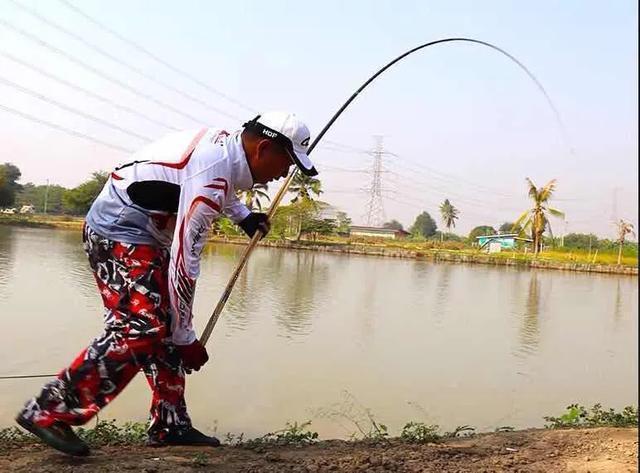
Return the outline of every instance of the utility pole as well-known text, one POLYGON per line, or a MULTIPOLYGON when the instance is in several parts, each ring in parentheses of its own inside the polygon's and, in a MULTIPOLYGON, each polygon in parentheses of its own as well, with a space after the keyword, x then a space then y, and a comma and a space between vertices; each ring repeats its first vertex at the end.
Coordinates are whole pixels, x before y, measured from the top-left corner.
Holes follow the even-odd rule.
POLYGON ((46 183, 46 185, 44 201, 43 212, 45 214, 47 214, 48 199, 49 187, 49 181, 47 178, 46 183))
POLYGON ((382 226, 385 215, 382 198, 382 187, 381 183, 382 165, 382 157, 384 153, 382 144, 383 136, 374 136, 376 143, 375 149, 372 153, 374 159, 371 174, 371 183, 370 187, 366 189, 369 193, 370 197, 366 209, 366 220, 368 226, 374 226, 378 227, 382 226))

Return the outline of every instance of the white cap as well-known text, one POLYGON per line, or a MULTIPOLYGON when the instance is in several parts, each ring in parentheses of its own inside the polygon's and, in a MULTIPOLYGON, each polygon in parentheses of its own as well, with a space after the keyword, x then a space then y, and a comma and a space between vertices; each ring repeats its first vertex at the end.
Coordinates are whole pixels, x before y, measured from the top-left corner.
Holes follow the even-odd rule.
POLYGON ((308 156, 307 151, 310 140, 310 133, 307 126, 297 118, 295 114, 281 111, 270 111, 256 117, 243 125, 246 128, 254 131, 283 145, 289 154, 291 158, 303 174, 310 176, 316 176, 318 173, 308 156))

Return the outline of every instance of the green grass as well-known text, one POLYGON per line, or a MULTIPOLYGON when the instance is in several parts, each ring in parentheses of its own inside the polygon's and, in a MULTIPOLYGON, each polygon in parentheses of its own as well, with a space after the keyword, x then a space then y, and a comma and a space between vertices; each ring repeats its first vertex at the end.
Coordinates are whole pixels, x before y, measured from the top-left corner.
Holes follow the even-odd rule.
POLYGON ((127 422, 122 425, 117 425, 115 420, 98 421, 94 428, 77 428, 77 435, 91 446, 105 446, 124 445, 143 444, 147 437, 147 424, 139 422, 127 422))
MULTIPOLYGON (((439 426, 416 421, 406 423, 397 437, 391 437, 386 426, 376 421, 369 410, 358 406, 354 409, 353 399, 347 397, 347 404, 341 406, 339 411, 333 411, 323 417, 339 417, 352 421, 357 430, 350 438, 357 441, 378 442, 394 439, 415 444, 434 443, 457 437, 468 437, 476 434, 476 429, 467 425, 458 426, 453 431, 441 433, 439 426), (365 409, 361 413, 358 409, 365 409)), ((564 413, 557 417, 545 416, 545 428, 554 429, 571 428, 614 427, 638 427, 638 407, 628 406, 619 411, 612 408, 603 408, 601 404, 595 404, 592 408, 588 409, 578 404, 570 404, 564 413)), ((91 428, 76 428, 77 435, 93 447, 131 445, 143 445, 147 435, 147 423, 129 422, 119 425, 113 420, 99 421, 91 428)), ((287 422, 284 428, 250 440, 244 440, 244 434, 227 434, 224 443, 229 446, 257 449, 267 446, 303 446, 313 444, 319 440, 318 433, 309 429, 311 421, 301 422, 287 422)), ((34 436, 16 427, 0 428, 0 447, 16 447, 32 444, 37 441, 34 436)), ((207 455, 197 455, 193 460, 194 466, 205 466, 209 463, 207 455)), ((495 428, 495 432, 511 432, 515 429, 510 426, 495 428)))
MULTIPOLYGON (((500 260, 508 259, 525 262, 538 261, 553 263, 568 263, 606 265, 617 265, 618 250, 613 249, 589 252, 581 249, 550 249, 536 255, 529 251, 525 253, 523 250, 507 251, 490 254, 471 247, 461 242, 443 242, 433 241, 419 242, 407 240, 351 240, 339 237, 324 238, 313 242, 304 240, 298 243, 304 245, 322 245, 332 247, 338 246, 355 247, 362 247, 374 249, 395 249, 409 251, 431 255, 444 254, 452 256, 467 256, 472 258, 477 257, 500 260)), ((638 255, 623 252, 621 266, 638 267, 638 255)))
POLYGON ((22 214, 14 214, 10 215, 6 214, 0 214, 0 224, 4 224, 31 227, 41 227, 54 228, 58 227, 63 228, 81 228, 85 218, 66 215, 54 215, 32 214, 20 215, 22 214))
POLYGON ((637 407, 627 406, 621 411, 617 411, 612 408, 603 408, 600 403, 594 405, 590 410, 581 405, 575 404, 568 405, 566 412, 558 417, 549 416, 545 416, 544 419, 548 423, 544 427, 553 429, 562 428, 599 427, 607 426, 612 427, 638 427, 638 411, 637 407))
POLYGON ((235 437, 231 434, 227 434, 227 443, 236 446, 242 445, 249 448, 266 445, 308 445, 314 443, 318 440, 318 433, 307 428, 311 425, 311 421, 299 423, 294 421, 293 423, 287 422, 285 428, 264 435, 247 441, 242 441, 243 433, 239 437, 235 437))
MULTIPOLYGON (((504 251, 499 253, 489 254, 471 247, 467 243, 456 241, 443 241, 429 240, 425 241, 369 239, 363 238, 353 239, 337 236, 323 236, 316 241, 306 240, 288 242, 308 246, 345 247, 349 248, 358 247, 373 249, 393 249, 417 252, 434 256, 438 254, 453 256, 479 257, 500 260, 508 259, 522 262, 539 261, 551 263, 565 263, 606 265, 611 266, 617 265, 618 252, 616 248, 589 252, 582 249, 559 248, 546 250, 535 257, 531 252, 517 251, 504 251)), ((5 224, 39 227, 81 228, 84 218, 65 215, 44 215, 40 214, 24 215, 10 215, 0 214, 0 224, 5 224)), ((621 266, 632 267, 638 267, 638 256, 636 252, 625 248, 621 262, 621 266)), ((234 241, 243 242, 247 241, 243 235, 226 238, 234 241)), ((266 239, 276 243, 280 241, 270 235, 266 239)))

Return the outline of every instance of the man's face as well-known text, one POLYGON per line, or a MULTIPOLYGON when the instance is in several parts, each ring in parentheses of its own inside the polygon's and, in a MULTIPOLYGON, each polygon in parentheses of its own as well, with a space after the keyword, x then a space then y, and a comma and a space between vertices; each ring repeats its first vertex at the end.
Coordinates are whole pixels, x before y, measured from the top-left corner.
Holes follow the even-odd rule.
POLYGON ((292 162, 287 151, 278 144, 268 139, 264 139, 259 142, 256 151, 255 159, 251 163, 251 168, 255 183, 266 184, 274 180, 287 176, 292 162))

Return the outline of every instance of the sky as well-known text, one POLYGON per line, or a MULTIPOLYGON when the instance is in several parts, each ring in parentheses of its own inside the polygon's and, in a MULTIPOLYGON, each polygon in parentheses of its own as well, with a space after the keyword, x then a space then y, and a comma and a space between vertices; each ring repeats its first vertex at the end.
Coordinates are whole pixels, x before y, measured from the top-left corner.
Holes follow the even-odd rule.
POLYGON ((441 226, 438 207, 446 197, 461 213, 454 231, 464 235, 476 225, 493 225, 513 220, 528 206, 525 177, 540 185, 557 178, 557 190, 551 205, 565 212, 565 219, 552 219, 553 233, 593 232, 604 237, 614 237, 614 219, 625 218, 638 227, 638 17, 636 1, 349 1, 240 1, 0 0, 0 162, 12 162, 22 170, 22 183, 78 185, 95 170, 107 170, 127 161, 131 152, 174 129, 197 128, 203 125, 234 130, 263 110, 291 110, 307 123, 314 137, 346 99, 376 70, 411 47, 445 37, 470 37, 495 44, 523 62, 545 88, 561 118, 561 124, 538 87, 519 67, 498 52, 476 44, 450 43, 418 51, 384 73, 354 101, 313 151, 324 189, 321 199, 348 213, 355 224, 368 222, 376 143, 381 142, 382 172, 380 176, 383 213, 372 216, 387 221, 395 218, 408 227, 421 211, 428 211, 441 226))

